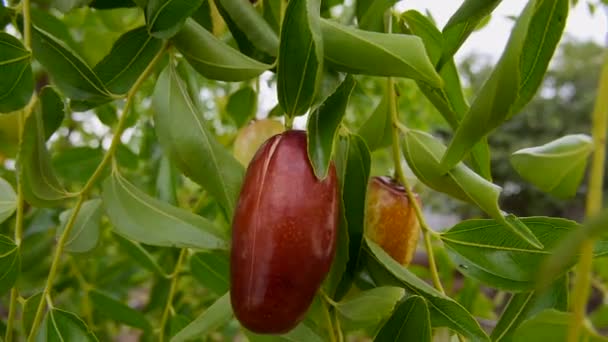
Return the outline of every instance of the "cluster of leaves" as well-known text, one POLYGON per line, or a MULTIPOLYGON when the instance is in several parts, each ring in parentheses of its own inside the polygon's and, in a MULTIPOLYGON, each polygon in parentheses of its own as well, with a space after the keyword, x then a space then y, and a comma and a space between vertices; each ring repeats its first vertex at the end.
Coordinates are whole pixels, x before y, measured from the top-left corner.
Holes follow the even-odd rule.
MULTIPOLYGON (((0 328, 9 342, 16 335, 38 340, 106 340, 118 335, 123 324, 141 332, 141 339, 192 340, 219 332, 229 336, 244 334, 253 341, 270 339, 242 330, 233 318, 228 292, 230 225, 245 169, 229 151, 236 132, 257 114, 257 93, 265 76, 276 89, 278 102, 267 115, 283 117, 288 125, 297 117, 308 114, 308 153, 316 175, 323 178, 334 160, 340 180, 342 214, 336 260, 304 322, 289 333, 271 340, 320 341, 358 331, 380 340, 428 340, 443 327, 470 340, 533 340, 550 333, 562 337, 568 325, 568 271, 576 261, 576 253, 554 254, 562 257, 546 259, 567 240, 572 251, 584 240, 580 234, 597 235, 598 222, 583 229, 578 223, 561 218, 513 216, 502 212, 498 201, 502 189, 493 183, 487 135, 522 110, 538 90, 565 26, 569 0, 530 0, 515 25, 505 51, 470 105, 465 98, 453 57, 461 45, 501 1, 466 0, 441 31, 431 19, 415 11, 395 14, 390 10, 395 1, 357 1, 353 9, 339 1, 301 0, 260 0, 256 6, 245 0, 121 0, 103 1, 26 1, 12 7, 0 7, 0 18, 6 31, 0 33, 0 156, 4 163, 0 187, 0 294, 9 311, 0 328), (479 207, 490 219, 465 220, 441 234, 425 231, 442 242, 446 268, 456 268, 475 285, 480 283, 510 294, 510 299, 491 332, 480 327, 471 298, 455 295, 455 289, 430 286, 422 277, 400 265, 363 235, 367 183, 376 159, 372 156, 391 147, 397 171, 403 158, 420 181, 429 188, 479 207), (454 133, 447 148, 439 138, 401 123, 397 94, 410 99, 414 83, 454 133), (362 117, 365 85, 371 79, 383 92, 371 114, 362 117), (113 37, 107 49, 94 45, 101 34, 113 37), (330 9, 340 5, 345 15, 332 19, 330 9), (544 287, 538 287, 538 275, 547 261, 549 266, 542 276, 544 287), (410 79, 409 83, 395 82, 395 78, 410 79)), ((576 135, 516 152, 511 161, 522 177, 544 191, 567 197, 577 190, 593 145, 588 136, 576 135)), ((595 258, 608 254, 608 240, 600 239, 593 252, 595 258)), ((586 338, 604 340, 587 328, 586 338)))

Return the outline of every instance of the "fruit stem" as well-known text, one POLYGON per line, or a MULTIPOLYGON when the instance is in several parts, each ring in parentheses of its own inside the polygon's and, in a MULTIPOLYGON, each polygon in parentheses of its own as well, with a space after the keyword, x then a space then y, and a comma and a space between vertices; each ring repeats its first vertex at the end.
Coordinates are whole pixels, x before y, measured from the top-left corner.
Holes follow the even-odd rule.
MULTIPOLYGON (((49 298, 47 302, 52 303, 50 293, 61 259, 64 246, 70 234, 82 205, 93 186, 102 174, 104 170, 113 157, 125 127, 129 109, 134 99, 136 93, 145 79, 152 73, 156 64, 160 61, 166 50, 167 44, 165 44, 146 68, 133 85, 127 94, 125 105, 110 146, 103 159, 85 185, 78 194, 78 199, 64 230, 59 238, 46 282, 42 294, 42 298, 49 298)), ((38 331, 45 307, 45 301, 41 300, 37 308, 29 335, 26 341, 30 342, 34 340, 38 331)))
POLYGON ((175 294, 179 277, 179 273, 188 250, 184 247, 180 252, 178 259, 175 265, 173 273, 171 275, 171 283, 169 293, 167 299, 161 318, 159 329, 159 342, 164 342, 164 332, 165 328, 168 318, 170 309, 172 308, 172 304, 175 294))
MULTIPOLYGON (((608 53, 605 53, 601 74, 598 86, 595 105, 592 114, 592 133, 594 148, 592 157, 586 203, 586 217, 589 218, 597 214, 602 209, 605 155, 606 149, 605 145, 606 137, 606 131, 608 128, 608 99, 605 95, 608 91, 608 53)), ((586 315, 586 308, 590 289, 591 277, 593 270, 593 257, 594 239, 592 238, 585 241, 581 248, 581 255, 576 272, 576 280, 573 291, 572 311, 574 316, 570 323, 568 334, 568 342, 578 341, 579 337, 586 315)))
POLYGON ((399 133, 402 125, 399 121, 394 83, 393 78, 388 78, 388 84, 387 88, 389 99, 389 107, 391 115, 391 119, 393 124, 392 135, 392 141, 394 166, 398 180, 405 188, 409 203, 413 207, 421 227, 429 262, 429 267, 435 288, 443 294, 445 294, 438 272, 434 256, 432 245, 431 236, 436 234, 428 225, 420 207, 405 176, 401 162, 400 135, 399 133))

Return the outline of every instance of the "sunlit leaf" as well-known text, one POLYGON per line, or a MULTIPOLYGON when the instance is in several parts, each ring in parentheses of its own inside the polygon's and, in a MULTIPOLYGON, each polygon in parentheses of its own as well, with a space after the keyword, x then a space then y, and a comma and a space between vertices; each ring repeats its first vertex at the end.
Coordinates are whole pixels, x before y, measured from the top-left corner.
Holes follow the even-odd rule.
POLYGON ((381 32, 385 32, 385 15, 387 10, 397 2, 396 0, 360 0, 356 2, 356 14, 358 21, 358 27, 365 30, 381 32))
POLYGON ((405 301, 398 305, 390 319, 384 324, 374 340, 378 342, 387 341, 404 342, 411 341, 430 342, 432 338, 432 330, 428 305, 423 297, 414 295, 410 297, 405 301))
MULTIPOLYGON (((551 309, 542 312, 532 318, 521 324, 512 337, 514 341, 563 341, 565 336, 567 336, 570 323, 574 318, 572 313, 567 313, 551 309)), ((583 325, 580 341, 595 342, 606 342, 608 339, 591 330, 589 326, 583 325)))
POLYGON ((404 293, 403 288, 386 286, 381 286, 365 291, 359 293, 351 297, 345 299, 338 303, 336 309, 344 318, 364 326, 372 326, 379 323, 390 315, 398 301, 403 297, 404 293))
POLYGON ((152 36, 162 39, 166 39, 175 35, 181 28, 189 16, 195 12, 198 7, 202 4, 203 0, 148 0, 146 8, 148 30, 152 36))
POLYGON ((171 340, 171 342, 175 342, 186 341, 204 336, 228 322, 233 317, 232 308, 230 302, 230 294, 226 293, 217 300, 193 321, 175 335, 171 340))

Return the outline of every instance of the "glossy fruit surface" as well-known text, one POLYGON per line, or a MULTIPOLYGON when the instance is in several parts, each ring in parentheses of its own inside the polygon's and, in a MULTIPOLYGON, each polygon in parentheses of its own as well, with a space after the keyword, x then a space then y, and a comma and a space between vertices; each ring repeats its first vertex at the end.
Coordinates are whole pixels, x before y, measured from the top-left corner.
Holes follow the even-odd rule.
POLYGON ((276 120, 268 119, 252 121, 250 124, 240 129, 234 141, 234 156, 239 162, 245 166, 247 166, 261 145, 271 137, 284 131, 284 125, 276 120))
POLYGON ((307 140, 305 131, 288 131, 268 139, 256 154, 248 167, 233 221, 233 231, 231 255, 231 301, 235 315, 245 328, 258 333, 284 333, 295 327, 303 318, 317 291, 330 268, 335 251, 339 214, 339 195, 335 167, 331 164, 328 176, 323 181, 316 178, 307 156, 307 140))
POLYGON ((404 266, 409 264, 412 260, 420 233, 420 226, 413 206, 411 206, 404 188, 389 177, 373 177, 368 186, 366 205, 366 212, 365 235, 380 246, 394 259, 404 266))

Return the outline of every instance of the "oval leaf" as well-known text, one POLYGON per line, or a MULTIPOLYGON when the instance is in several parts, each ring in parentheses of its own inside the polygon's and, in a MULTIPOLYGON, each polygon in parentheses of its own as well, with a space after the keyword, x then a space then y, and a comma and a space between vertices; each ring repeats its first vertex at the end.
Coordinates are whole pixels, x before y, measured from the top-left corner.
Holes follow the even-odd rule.
POLYGON ((20 271, 21 260, 20 258, 19 247, 10 239, 4 235, 0 235, 0 296, 3 296, 7 291, 11 289, 15 282, 20 271))
POLYGON ((365 141, 368 147, 372 152, 378 149, 392 145, 392 130, 393 126, 390 114, 388 95, 385 93, 376 107, 374 111, 367 119, 359 129, 358 133, 365 141))
POLYGON ((316 109, 310 115, 308 121, 308 154, 316 176, 320 179, 324 179, 327 175, 338 134, 338 130, 345 112, 350 95, 355 85, 355 80, 350 76, 347 77, 336 90, 316 109))
POLYGON ((131 88, 135 82, 162 47, 162 41, 151 37, 146 30, 146 27, 141 27, 127 32, 120 37, 113 45, 110 53, 106 56, 94 67, 94 71, 110 91, 117 94, 126 94, 131 88))
MULTIPOLYGON (((538 277, 538 271, 547 256, 551 255, 551 250, 571 232, 582 229, 576 222, 558 218, 538 217, 521 218, 521 220, 535 235, 545 247, 541 251, 531 247, 510 230, 500 229, 501 223, 491 220, 469 220, 461 222, 446 232, 441 234, 441 238, 445 245, 451 258, 459 267, 460 272, 479 280, 493 287, 513 291, 528 291, 535 288, 538 277)), ((560 276, 575 263, 573 259, 553 276, 560 276)), ((596 250, 595 255, 599 256, 607 252, 604 247, 596 250)))
POLYGON ((282 25, 277 70, 277 91, 279 103, 287 115, 292 117, 304 114, 312 105, 320 82, 323 70, 323 40, 319 20, 320 0, 293 0, 288 3, 282 25))
POLYGON ((477 95, 468 112, 463 119, 441 161, 441 167, 444 173, 461 161, 474 145, 506 120, 520 111, 532 98, 540 86, 547 68, 563 32, 568 14, 569 6, 569 0, 536 0, 530 1, 518 19, 509 39, 508 44, 498 64, 477 95))
POLYGON ((446 174, 442 173, 439 164, 441 156, 445 150, 445 146, 432 136, 424 132, 409 129, 405 134, 404 143, 404 154, 409 166, 420 181, 434 190, 448 194, 456 198, 475 204, 489 215, 503 224, 533 246, 543 248, 538 239, 527 227, 516 220, 505 218, 498 205, 498 198, 500 194, 501 188, 483 178, 461 163, 452 169, 446 174))
POLYGON ((104 183, 102 196, 105 208, 116 232, 130 239, 149 245, 185 248, 210 249, 226 249, 228 245, 226 233, 221 230, 208 220, 184 210, 160 201, 140 191, 115 171, 104 183))
POLYGON ((98 340, 94 334, 80 318, 74 314, 70 312, 55 308, 52 308, 46 315, 44 320, 40 328, 36 341, 43 342, 66 341, 86 341, 97 342, 98 340))
POLYGON ((418 37, 408 35, 379 33, 360 30, 342 25, 329 20, 321 19, 325 58, 334 67, 339 70, 353 73, 380 76, 392 76, 409 78, 422 81, 433 87, 440 88, 442 84, 441 78, 437 73, 427 55, 422 40, 418 37))
POLYGON ((193 321, 175 335, 171 340, 171 342, 175 342, 186 341, 202 337, 225 324, 232 318, 233 314, 230 302, 230 294, 226 293, 217 300, 193 321))
POLYGON ((205 77, 216 80, 229 81, 244 81, 255 77, 270 68, 270 66, 259 62, 243 54, 221 41, 191 19, 188 19, 182 30, 172 39, 173 43, 189 62, 195 70, 205 77))
POLYGON ((137 242, 128 239, 121 236, 121 235, 116 234, 112 236, 114 240, 117 241, 121 249, 134 261, 144 268, 165 278, 169 278, 170 277, 161 267, 157 262, 153 256, 142 246, 137 242))
POLYGON ((397 302, 404 296, 404 290, 398 287, 382 286, 361 292, 338 303, 336 310, 345 318, 361 325, 370 326, 375 325, 379 323, 390 315, 397 302))
MULTIPOLYGON (((65 251, 73 253, 82 253, 87 252, 95 248, 98 242, 100 234, 100 227, 102 212, 102 202, 99 198, 83 203, 76 217, 72 228, 64 246, 65 251)), ((60 225, 56 233, 57 240, 62 233, 72 213, 73 209, 69 209, 60 214, 60 225)))
POLYGON ((244 173, 244 169, 228 150, 217 141, 210 130, 206 126, 205 118, 191 97, 188 86, 171 62, 161 74, 157 81, 153 96, 153 104, 156 133, 162 146, 175 162, 177 167, 187 176, 205 188, 219 203, 225 211, 227 217, 231 220, 236 203, 244 173))
POLYGON ((0 32, 0 74, 2 77, 0 80, 0 113, 8 113, 22 108, 30 101, 34 88, 34 82, 31 64, 31 52, 26 49, 18 39, 4 32, 0 32))
MULTIPOLYGON (((563 341, 565 336, 568 336, 568 330, 571 322, 574 318, 572 313, 568 313, 550 309, 542 312, 520 325, 513 337, 513 341, 563 341)), ((584 324, 580 338, 580 341, 593 342, 607 342, 608 338, 601 336, 591 329, 588 325, 584 324)))
POLYGON ((151 326, 145 315, 141 312, 132 308, 108 295, 96 290, 92 290, 88 294, 91 301, 96 312, 100 313, 104 316, 116 321, 132 327, 138 328, 146 331, 151 330, 151 326))
POLYGON ((277 52, 279 47, 279 38, 270 26, 256 10, 248 0, 218 0, 218 5, 225 10, 238 28, 247 38, 253 45, 262 51, 272 56, 277 56, 277 52))
POLYGON ((226 105, 226 110, 235 123, 237 127, 241 127, 248 123, 253 118, 254 118, 257 111, 257 94, 253 88, 249 86, 245 86, 231 94, 226 105))
POLYGON ((44 141, 48 140, 51 136, 61 125, 66 115, 66 105, 63 98, 59 94, 55 88, 50 86, 44 86, 40 92, 38 100, 43 111, 44 141))
POLYGON ((22 323, 23 331, 27 332, 31 331, 31 330, 36 313, 39 304, 42 297, 42 292, 39 292, 26 299, 23 304, 22 319, 22 323))
POLYGON ((565 136, 541 146, 522 149, 514 153, 511 157, 511 163, 520 176, 544 191, 560 197, 570 197, 575 195, 585 173, 588 157, 593 149, 593 142, 591 137, 582 134, 565 136))
POLYGON ((230 286, 229 281, 229 274, 230 270, 229 263, 229 256, 226 252, 219 251, 198 253, 190 258, 190 269, 193 277, 206 288, 220 295, 228 291, 230 286))
POLYGON ((384 341, 405 342, 411 341, 430 342, 432 338, 430 316, 429 309, 424 298, 415 295, 410 297, 396 308, 395 311, 388 321, 384 324, 374 340, 380 342, 384 341))
POLYGON ((110 100, 116 96, 112 94, 106 89, 104 84, 86 62, 61 40, 34 23, 32 27, 32 48, 34 53, 34 57, 41 63, 52 76, 53 80, 66 96, 74 100, 105 101, 110 100))
POLYGON ((203 0, 148 0, 146 9, 148 30, 152 36, 162 39, 166 39, 175 35, 181 28, 184 24, 187 18, 194 13, 203 2, 203 0))
POLYGON ((387 254, 382 248, 370 240, 366 239, 367 248, 370 264, 368 270, 373 278, 378 278, 385 279, 389 283, 404 287, 409 293, 424 297, 427 301, 431 315, 432 323, 433 327, 441 326, 445 326, 476 341, 489 341, 488 337, 471 314, 463 307, 451 298, 439 292, 424 281, 417 277, 387 254))
POLYGON ((11 185, 7 181, 0 177, 0 223, 4 222, 7 219, 13 214, 16 209, 17 205, 17 197, 11 185))

